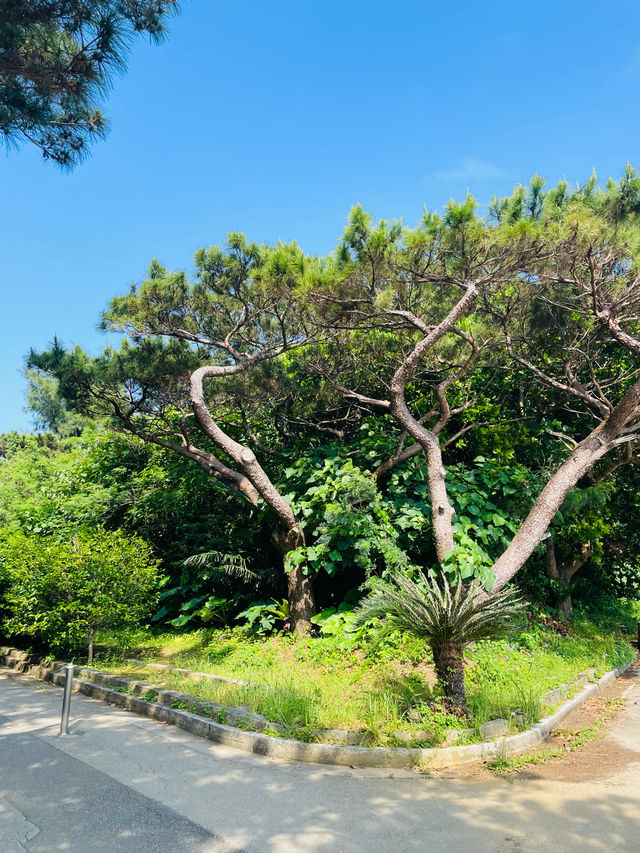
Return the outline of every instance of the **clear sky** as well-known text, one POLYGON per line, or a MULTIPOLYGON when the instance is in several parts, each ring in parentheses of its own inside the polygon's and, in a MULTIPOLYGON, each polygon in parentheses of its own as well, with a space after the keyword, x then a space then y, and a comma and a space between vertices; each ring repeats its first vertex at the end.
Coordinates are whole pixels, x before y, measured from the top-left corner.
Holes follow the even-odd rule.
POLYGON ((538 0, 532 4, 502 0, 406 0, 397 4, 377 1, 185 0, 182 14, 172 22, 169 39, 158 48, 141 42, 132 51, 128 72, 117 80, 105 108, 113 127, 106 141, 95 145, 90 159, 69 174, 43 162, 35 148, 0 155, 0 284, 0 431, 30 428, 24 405, 23 359, 30 347, 43 349, 56 333, 66 344, 77 343, 96 354, 106 342, 95 326, 110 297, 142 279, 153 256, 171 268, 189 268, 197 247, 224 242, 227 231, 240 229, 256 241, 297 240, 309 253, 332 251, 352 204, 360 202, 378 217, 400 217, 413 225, 425 206, 435 209, 470 189, 482 203, 540 171, 550 180, 583 181, 594 167, 602 178, 620 173, 627 160, 640 167, 640 6, 636 0, 538 0))

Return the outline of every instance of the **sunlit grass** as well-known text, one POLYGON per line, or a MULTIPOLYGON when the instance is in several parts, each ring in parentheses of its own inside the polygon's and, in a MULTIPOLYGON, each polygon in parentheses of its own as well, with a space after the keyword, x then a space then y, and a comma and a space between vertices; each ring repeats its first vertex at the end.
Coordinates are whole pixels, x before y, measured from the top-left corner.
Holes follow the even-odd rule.
POLYGON ((231 707, 244 706, 287 729, 290 735, 310 739, 320 729, 366 730, 372 743, 393 743, 395 732, 428 732, 433 743, 440 742, 447 728, 472 726, 475 730, 488 719, 510 718, 512 730, 539 720, 542 710, 540 699, 543 694, 590 668, 598 674, 632 660, 633 652, 624 637, 599 623, 578 618, 569 637, 533 621, 529 629, 502 640, 477 643, 467 653, 467 692, 471 721, 453 716, 438 705, 441 698, 430 667, 430 654, 423 644, 410 638, 396 636, 382 643, 369 639, 356 646, 336 637, 298 638, 287 634, 262 638, 248 635, 239 629, 217 631, 205 630, 174 634, 144 630, 102 636, 95 666, 231 707), (237 685, 205 679, 195 680, 167 670, 159 670, 125 662, 128 657, 246 681, 248 685, 237 685))

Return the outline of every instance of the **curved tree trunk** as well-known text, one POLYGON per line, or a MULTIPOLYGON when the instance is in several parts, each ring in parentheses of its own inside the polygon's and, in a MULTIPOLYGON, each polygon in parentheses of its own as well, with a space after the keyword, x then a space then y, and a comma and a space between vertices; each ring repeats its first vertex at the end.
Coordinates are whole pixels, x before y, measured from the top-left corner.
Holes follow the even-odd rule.
MULTIPOLYGON (((598 460, 621 443, 635 437, 635 429, 627 436, 620 436, 626 426, 635 418, 640 407, 640 379, 630 387, 605 420, 600 423, 583 441, 578 444, 567 458, 555 471, 539 494, 526 518, 503 553, 494 564, 492 570, 496 578, 491 592, 495 593, 504 587, 521 568, 543 538, 553 518, 568 494, 583 476, 589 473, 598 460)), ((640 342, 637 347, 640 353, 640 342)))
POLYGON ((432 650, 437 677, 444 690, 446 698, 461 709, 466 711, 466 697, 464 679, 464 662, 462 646, 455 644, 446 643, 432 646, 432 650))
POLYGON ((287 575, 288 596, 291 624, 296 633, 308 634, 311 627, 311 617, 316 613, 311 578, 303 573, 300 567, 289 567, 287 557, 289 553, 304 544, 304 535, 299 522, 288 502, 279 492, 259 463, 253 451, 235 440, 222 430, 211 414, 205 400, 203 384, 204 379, 241 371, 239 366, 222 367, 205 366, 195 370, 191 376, 190 393, 193 411, 202 430, 239 466, 254 492, 262 498, 275 514, 280 524, 280 530, 273 537, 283 559, 284 569, 287 575))

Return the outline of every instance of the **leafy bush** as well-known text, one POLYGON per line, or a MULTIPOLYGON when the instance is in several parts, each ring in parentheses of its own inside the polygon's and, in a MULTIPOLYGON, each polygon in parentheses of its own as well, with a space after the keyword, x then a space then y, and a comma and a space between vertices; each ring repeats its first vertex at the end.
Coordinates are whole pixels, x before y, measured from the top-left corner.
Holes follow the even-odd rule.
POLYGON ((88 644, 90 661, 96 631, 101 628, 120 628, 136 624, 149 615, 154 605, 158 568, 148 545, 138 538, 97 528, 77 532, 66 539, 25 534, 19 531, 5 531, 0 538, 0 576, 6 576, 4 630, 8 635, 29 638, 55 651, 77 649, 84 641, 88 644))

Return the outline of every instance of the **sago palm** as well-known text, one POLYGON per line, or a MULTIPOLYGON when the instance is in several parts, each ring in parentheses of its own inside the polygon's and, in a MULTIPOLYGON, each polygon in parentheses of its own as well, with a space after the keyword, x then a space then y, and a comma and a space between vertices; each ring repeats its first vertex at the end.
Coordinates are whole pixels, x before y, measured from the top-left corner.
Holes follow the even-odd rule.
POLYGON ((444 575, 439 581, 426 577, 421 571, 415 579, 399 572, 388 579, 372 578, 369 585, 370 592, 356 612, 356 624, 362 624, 373 617, 383 619, 388 630, 398 629, 425 639, 431 647, 436 673, 447 698, 463 709, 466 705, 463 653, 469 643, 508 632, 511 621, 523 610, 523 602, 506 589, 488 597, 482 585, 476 580, 467 585, 459 584, 451 586, 444 575))

